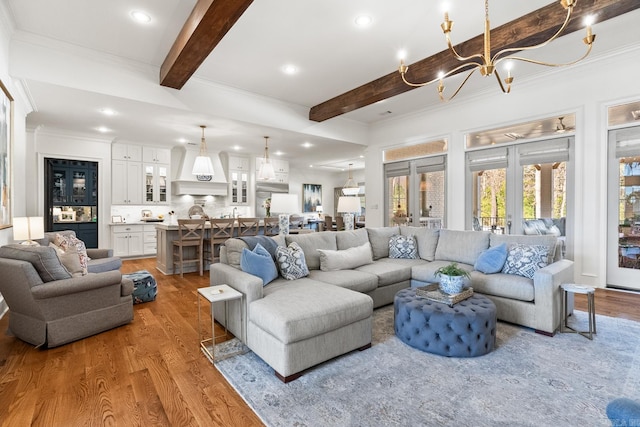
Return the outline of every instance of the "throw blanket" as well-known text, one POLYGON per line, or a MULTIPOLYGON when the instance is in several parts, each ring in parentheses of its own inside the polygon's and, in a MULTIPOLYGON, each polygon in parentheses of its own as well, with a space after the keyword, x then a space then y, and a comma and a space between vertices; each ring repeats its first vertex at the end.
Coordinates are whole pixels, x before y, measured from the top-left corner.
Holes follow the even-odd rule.
POLYGON ((278 245, 276 241, 270 237, 262 235, 252 236, 238 237, 242 240, 249 246, 249 250, 253 250, 259 242, 271 255, 274 260, 276 259, 276 252, 278 245))

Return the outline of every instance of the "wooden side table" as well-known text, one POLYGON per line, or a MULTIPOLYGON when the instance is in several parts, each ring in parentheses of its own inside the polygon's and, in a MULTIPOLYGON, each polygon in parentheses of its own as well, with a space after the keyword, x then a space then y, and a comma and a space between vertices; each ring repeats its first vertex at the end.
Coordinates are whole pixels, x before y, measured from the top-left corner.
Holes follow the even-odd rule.
POLYGON ((560 332, 577 333, 586 337, 591 340, 596 332, 595 303, 595 288, 583 285, 575 284, 561 284, 562 294, 562 316, 560 328, 560 332), (569 292, 576 294, 587 294, 587 303, 589 323, 589 331, 579 331, 567 325, 568 316, 567 309, 567 296, 569 292))
MULTIPOLYGON (((201 349, 211 362, 215 364, 215 339, 228 336, 228 332, 227 328, 228 322, 228 301, 239 300, 241 304, 244 296, 245 295, 225 284, 221 285, 206 287, 198 289, 198 330, 201 349), (215 336, 215 332, 214 325, 215 321, 214 316, 214 302, 225 302, 225 335, 215 336), (207 334, 203 333, 203 327, 201 319, 201 300, 205 299, 210 304, 211 322, 211 334, 207 334)), ((244 328, 244 321, 241 308, 240 313, 240 317, 241 334, 243 334, 244 328)), ((244 342, 244 337, 241 335, 241 341, 244 342)))

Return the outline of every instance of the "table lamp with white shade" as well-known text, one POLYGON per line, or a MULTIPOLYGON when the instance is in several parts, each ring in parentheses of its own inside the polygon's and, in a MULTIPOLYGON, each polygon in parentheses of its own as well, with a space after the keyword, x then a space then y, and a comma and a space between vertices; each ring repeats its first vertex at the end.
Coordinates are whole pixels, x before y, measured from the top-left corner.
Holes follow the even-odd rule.
POLYGON ((33 239, 44 239, 44 221, 43 217, 17 217, 13 219, 13 234, 14 240, 22 240, 21 244, 28 245, 39 245, 33 239))
POLYGON ((323 209, 322 205, 317 205, 315 208, 315 212, 317 213, 320 219, 323 211, 323 209))
POLYGON ((294 194, 276 193, 271 195, 271 211, 275 213, 279 213, 279 234, 284 235, 289 235, 289 215, 299 211, 299 207, 298 195, 294 194))
POLYGON ((343 213, 343 215, 345 226, 345 230, 354 230, 354 216, 359 214, 361 210, 360 198, 355 196, 341 196, 338 200, 337 213, 343 213))

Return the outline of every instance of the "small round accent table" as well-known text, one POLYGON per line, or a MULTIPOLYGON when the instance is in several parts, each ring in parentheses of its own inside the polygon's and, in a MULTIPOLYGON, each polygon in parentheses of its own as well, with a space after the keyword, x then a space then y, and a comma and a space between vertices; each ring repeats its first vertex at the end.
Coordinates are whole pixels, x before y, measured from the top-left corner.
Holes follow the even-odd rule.
POLYGON ((446 304, 438 302, 416 295, 416 289, 408 288, 398 292, 394 299, 394 327, 396 336, 405 343, 420 350, 449 357, 474 357, 484 355, 490 352, 495 348, 496 333, 496 308, 493 302, 486 297, 476 294, 450 307, 446 304))
POLYGON ((593 334, 596 334, 595 302, 595 288, 583 285, 575 284, 561 284, 562 294, 562 314, 560 328, 560 332, 568 332, 577 333, 586 337, 591 340, 593 339, 593 334), (589 331, 579 331, 574 329, 568 325, 568 321, 569 313, 567 313, 567 305, 568 293, 579 294, 587 294, 587 306, 589 322, 589 331))

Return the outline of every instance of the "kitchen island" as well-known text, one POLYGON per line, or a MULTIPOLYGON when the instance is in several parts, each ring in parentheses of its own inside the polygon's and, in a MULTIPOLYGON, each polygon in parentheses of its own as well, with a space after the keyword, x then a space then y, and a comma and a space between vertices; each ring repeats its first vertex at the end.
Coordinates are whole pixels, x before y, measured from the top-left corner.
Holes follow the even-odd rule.
MULTIPOLYGON (((155 224, 157 241, 157 253, 156 268, 165 275, 169 275, 176 274, 173 268, 173 241, 179 239, 178 232, 179 228, 177 224, 163 223, 155 224)), ((190 265, 185 265, 184 273, 198 271, 197 265, 192 264, 190 265)), ((196 250, 195 248, 185 248, 185 257, 194 257, 196 250)), ((312 232, 314 230, 306 229, 297 229, 295 230, 290 230, 290 234, 312 232)), ((208 220, 205 224, 205 238, 208 236, 211 226, 208 220)), ((204 259, 203 270, 209 270, 209 263, 204 259)), ((261 221, 259 234, 264 234, 264 229, 261 221)))

